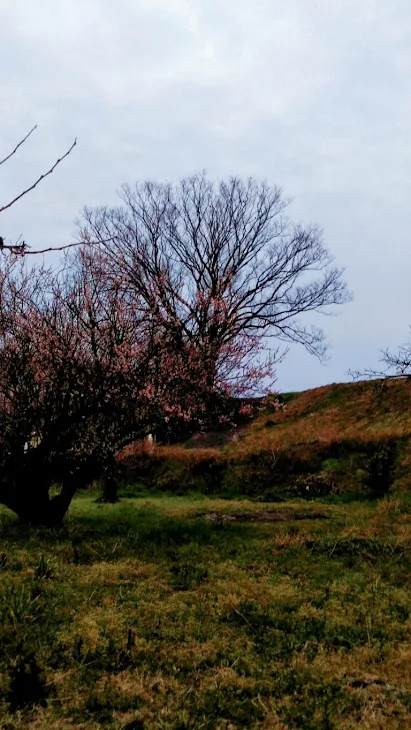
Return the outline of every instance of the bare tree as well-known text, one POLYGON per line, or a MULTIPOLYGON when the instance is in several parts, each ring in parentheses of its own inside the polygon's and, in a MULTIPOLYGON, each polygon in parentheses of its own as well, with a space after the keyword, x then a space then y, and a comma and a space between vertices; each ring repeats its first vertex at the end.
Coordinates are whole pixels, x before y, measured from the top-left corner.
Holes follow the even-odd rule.
POLYGON ((306 315, 316 312, 328 313, 330 305, 341 304, 350 300, 341 269, 334 266, 332 257, 323 242, 321 230, 313 224, 306 227, 292 223, 286 215, 288 203, 279 187, 250 179, 242 180, 234 176, 215 185, 203 173, 181 180, 177 186, 152 182, 137 183, 134 188, 124 185, 120 195, 123 205, 113 209, 105 207, 86 209, 79 227, 81 241, 86 238, 99 241, 105 246, 113 277, 120 279, 152 310, 157 308, 163 319, 173 323, 176 340, 193 340, 202 348, 212 380, 219 367, 230 367, 230 344, 238 338, 248 338, 250 356, 255 355, 255 343, 272 336, 287 343, 300 343, 311 353, 321 358, 327 352, 323 330, 305 323, 306 315))
POLYGON ((396 353, 392 353, 390 350, 386 349, 382 351, 382 360, 386 367, 388 375, 389 374, 393 377, 411 377, 411 339, 408 339, 404 344, 399 347, 396 353))
POLYGON ((371 379, 411 378, 411 336, 405 343, 398 347, 397 351, 393 352, 386 348, 380 351, 381 356, 379 360, 382 366, 381 369, 373 368, 368 368, 364 371, 348 371, 354 380, 362 379, 366 378, 371 379))

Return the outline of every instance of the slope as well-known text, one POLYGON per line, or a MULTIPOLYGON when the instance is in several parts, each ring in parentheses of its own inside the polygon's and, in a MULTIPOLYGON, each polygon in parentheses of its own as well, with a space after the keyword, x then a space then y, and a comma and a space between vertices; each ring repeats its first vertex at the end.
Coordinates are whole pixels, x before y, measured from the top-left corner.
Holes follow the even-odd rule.
POLYGON ((284 409, 275 408, 274 400, 268 400, 251 423, 239 430, 216 435, 214 442, 221 442, 219 446, 198 449, 199 444, 210 442, 209 434, 180 445, 147 447, 136 443, 124 451, 120 458, 125 478, 128 482, 137 480, 143 487, 181 492, 192 489, 226 495, 245 494, 254 497, 276 499, 298 496, 318 497, 347 492, 382 496, 389 491, 406 489, 411 458, 409 439, 411 432, 411 382, 405 378, 330 385, 298 393, 283 394, 284 409))

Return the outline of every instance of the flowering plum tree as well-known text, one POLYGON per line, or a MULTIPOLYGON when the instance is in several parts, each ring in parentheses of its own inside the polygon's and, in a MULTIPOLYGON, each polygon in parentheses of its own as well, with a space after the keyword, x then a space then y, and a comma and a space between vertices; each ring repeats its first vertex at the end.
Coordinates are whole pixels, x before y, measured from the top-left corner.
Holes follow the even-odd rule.
MULTIPOLYGON (((219 378, 211 383, 195 342, 176 343, 173 328, 168 328, 163 318, 129 293, 120 280, 107 277, 106 253, 100 249, 83 247, 67 257, 63 269, 57 274, 43 267, 27 269, 24 261, 1 260, 0 282, 0 500, 26 521, 52 525, 62 520, 76 490, 101 476, 106 484, 106 496, 114 500, 116 491, 113 473, 116 452, 127 443, 165 425, 174 431, 183 424, 202 425, 229 412, 232 388, 227 379, 219 378), (55 484, 59 487, 58 493, 51 497, 55 484)), ((244 361, 240 343, 233 343, 232 363, 244 361)), ((250 377, 256 379, 268 372, 253 365, 250 377)))
POLYGON ((137 315, 130 322, 131 312, 124 310, 121 300, 111 290, 105 297, 102 282, 98 282, 86 251, 82 251, 63 274, 56 275, 43 268, 26 270, 23 263, 2 263, 0 315, 0 451, 1 473, 0 499, 23 518, 36 522, 55 523, 62 518, 76 489, 102 473, 109 466, 113 451, 133 426, 130 396, 147 361, 147 348, 143 337, 144 324, 137 315), (50 490, 53 483, 61 484, 61 492, 50 500, 50 490))

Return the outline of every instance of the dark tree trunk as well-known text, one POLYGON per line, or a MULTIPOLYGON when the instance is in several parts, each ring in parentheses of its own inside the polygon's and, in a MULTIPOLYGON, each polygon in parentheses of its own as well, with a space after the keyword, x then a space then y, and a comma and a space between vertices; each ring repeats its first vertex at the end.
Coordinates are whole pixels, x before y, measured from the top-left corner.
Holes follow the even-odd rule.
POLYGON ((102 479, 102 492, 100 497, 95 501, 99 503, 109 503, 113 504, 119 502, 118 493, 118 472, 116 463, 114 458, 108 460, 104 467, 102 479))
POLYGON ((69 506, 71 499, 68 502, 61 494, 55 497, 35 503, 28 510, 26 505, 20 507, 16 511, 21 521, 27 524, 42 526, 53 527, 61 525, 69 506))
POLYGON ((25 478, 21 481, 15 481, 13 485, 0 491, 0 502, 16 513, 23 523, 33 525, 54 527, 62 523, 76 491, 75 480, 70 480, 63 485, 59 494, 50 499, 49 492, 50 484, 32 479, 25 478))
POLYGON ((8 508, 15 512, 23 523, 27 524, 52 527, 60 525, 63 521, 76 490, 63 489, 60 494, 51 498, 47 495, 33 495, 33 498, 25 499, 26 495, 20 494, 16 491, 15 499, 9 499, 5 497, 1 500, 8 508))
POLYGON ((35 461, 33 456, 29 464, 16 465, 11 472, 10 480, 5 481, 0 487, 0 502, 16 513, 22 522, 27 524, 48 526, 53 527, 61 524, 77 490, 84 487, 100 476, 102 477, 103 492, 101 501, 113 503, 118 501, 117 492, 117 475, 116 462, 113 455, 106 456, 103 460, 94 455, 90 455, 86 458, 79 460, 62 458, 56 459, 53 464, 44 466, 40 459, 35 461), (62 485, 59 494, 53 497, 49 496, 50 487, 56 482, 62 485))
POLYGON ((117 484, 116 480, 110 477, 110 478, 105 477, 102 481, 102 492, 100 497, 95 502, 102 503, 109 503, 113 504, 119 502, 117 484))

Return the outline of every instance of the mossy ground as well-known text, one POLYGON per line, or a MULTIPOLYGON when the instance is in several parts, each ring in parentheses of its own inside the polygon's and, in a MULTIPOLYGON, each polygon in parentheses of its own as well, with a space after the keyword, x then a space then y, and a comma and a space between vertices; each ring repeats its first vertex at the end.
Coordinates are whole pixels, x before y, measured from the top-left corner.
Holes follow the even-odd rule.
POLYGON ((5 510, 0 513, 0 694, 1 727, 5 730, 127 729, 262 728, 337 728, 392 729, 411 727, 411 503, 404 498, 344 503, 298 502, 279 505, 242 501, 225 501, 193 494, 185 497, 150 496, 137 499, 126 498, 116 505, 96 505, 89 494, 75 499, 63 529, 35 529, 22 526, 5 510), (233 514, 282 509, 287 519, 271 522, 205 519, 205 514, 233 514), (321 513, 324 519, 304 519, 302 511, 321 513))

